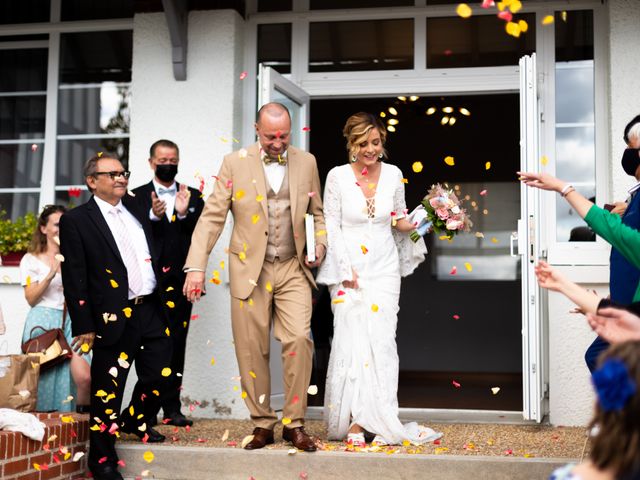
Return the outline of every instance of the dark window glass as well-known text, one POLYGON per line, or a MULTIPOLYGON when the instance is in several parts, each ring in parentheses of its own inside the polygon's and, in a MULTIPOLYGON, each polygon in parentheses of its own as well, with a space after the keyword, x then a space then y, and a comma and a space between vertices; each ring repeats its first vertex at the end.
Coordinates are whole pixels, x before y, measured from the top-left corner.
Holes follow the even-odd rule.
POLYGON ((590 60, 594 58, 594 39, 593 12, 590 10, 586 11, 577 11, 555 12, 555 27, 556 61, 561 62, 580 60, 590 60))
POLYGON ((47 49, 20 49, 18 50, 0 50, 0 92, 31 91, 45 91, 47 79, 47 49))
POLYGON ((286 23, 284 24, 264 24, 258 25, 258 35, 257 39, 258 53, 258 63, 262 63, 273 68, 280 73, 291 73, 291 43, 292 33, 291 24, 286 23))
POLYGON ((521 56, 532 54, 535 50, 536 29, 535 14, 514 15, 514 21, 523 20, 528 23, 528 31, 516 38, 507 34, 505 28, 506 23, 494 15, 474 16, 465 20, 459 17, 433 18, 427 18, 427 68, 436 68, 482 67, 487 66, 517 65, 521 56))
POLYGON ((76 188, 77 187, 73 187, 73 190, 61 190, 55 192, 55 205, 62 205, 69 209, 74 207, 86 203, 90 199, 92 194, 86 189, 81 189, 79 193, 76 188))
POLYGON ((310 9, 313 10, 340 9, 363 8, 388 7, 411 6, 415 4, 414 0, 310 0, 310 9))
POLYGON ((5 0, 0 2, 0 24, 14 24, 25 23, 46 22, 50 21, 50 0, 5 0))
POLYGON ((60 84, 89 83, 101 83, 105 81, 122 82, 131 82, 132 46, 132 31, 109 31, 111 32, 71 33, 61 35, 60 84))
POLYGON ((257 11, 259 12, 289 11, 292 10, 292 0, 258 0, 257 11))
POLYGON ((62 88, 59 92, 58 115, 58 134, 115 133, 128 133, 130 116, 130 88, 126 85, 119 86, 112 83, 104 83, 101 87, 91 88, 62 88))
POLYGON ((42 143, 37 143, 33 144, 37 148, 32 148, 32 144, 22 144, 6 144, 0 145, 0 171, 2 171, 2 175, 0 175, 0 188, 20 188, 39 187, 41 183, 42 165, 43 152, 44 148, 42 143))
POLYGON ((0 36, 0 43, 6 42, 25 41, 48 40, 49 36, 48 34, 35 34, 33 35, 16 35, 0 36))
POLYGON ((103 19, 124 18, 132 18, 134 13, 134 2, 130 0, 109 0, 108 2, 95 0, 62 0, 61 20, 66 21, 103 19))
POLYGON ((413 19, 393 20, 352 21, 344 22, 315 22, 310 24, 309 47, 309 72, 380 70, 413 69, 414 33, 413 19))
POLYGON ((0 97, 0 139, 44 138, 46 97, 44 96, 30 96, 0 97))
POLYGON ((15 220, 19 217, 23 216, 30 212, 38 212, 39 197, 39 193, 0 193, 0 210, 6 212, 8 219, 15 220))
POLYGON ((57 144, 56 179, 56 185, 84 185, 84 178, 82 174, 83 165, 89 158, 102 151, 115 153, 122 162, 125 168, 128 164, 129 142, 129 138, 113 138, 101 139, 66 140, 59 140, 57 144))

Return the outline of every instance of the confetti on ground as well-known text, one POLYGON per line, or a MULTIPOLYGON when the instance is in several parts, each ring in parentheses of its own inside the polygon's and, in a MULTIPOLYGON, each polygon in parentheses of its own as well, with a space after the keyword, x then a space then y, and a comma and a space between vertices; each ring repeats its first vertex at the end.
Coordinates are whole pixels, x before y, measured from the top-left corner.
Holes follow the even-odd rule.
POLYGON ((455 160, 453 156, 446 156, 444 160, 445 164, 449 166, 454 166, 455 164, 455 160))
POLYGON ((154 460, 155 456, 154 456, 153 452, 149 451, 145 451, 143 455, 144 460, 148 463, 150 463, 154 460))
POLYGON ((421 162, 417 161, 412 164, 412 170, 416 173, 420 173, 423 169, 423 165, 421 162))
POLYGON ((285 424, 285 426, 290 424, 292 420, 291 419, 287 417, 283 417, 281 421, 284 426, 285 424))
POLYGON ((241 447, 244 448, 247 444, 253 440, 254 436, 255 435, 248 435, 246 436, 245 436, 241 443, 241 447))

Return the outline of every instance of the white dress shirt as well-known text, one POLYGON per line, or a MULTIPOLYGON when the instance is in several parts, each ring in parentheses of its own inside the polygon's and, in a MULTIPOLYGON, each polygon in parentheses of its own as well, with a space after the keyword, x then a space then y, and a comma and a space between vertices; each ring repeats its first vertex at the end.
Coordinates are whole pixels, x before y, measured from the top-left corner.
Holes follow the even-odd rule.
MULTIPOLYGON (((155 192, 159 199, 165 202, 166 206, 165 214, 170 222, 174 213, 175 206, 175 202, 177 190, 177 185, 175 180, 172 185, 168 187, 166 187, 158 183, 154 180, 152 181, 154 188, 155 192), (162 194, 158 193, 161 188, 164 190, 162 194)), ((155 216, 152 209, 150 215, 151 220, 160 220, 160 218, 155 216)))
MULTIPOLYGON (((125 208, 121 201, 115 206, 112 205, 96 196, 93 196, 114 238, 119 249, 121 248, 119 244, 119 238, 114 232, 115 231, 113 224, 116 220, 110 212, 115 209, 119 209, 122 213, 122 219, 130 233, 142 277, 143 286, 142 291, 137 295, 147 295, 152 293, 156 286, 156 279, 151 262, 151 257, 149 248, 143 228, 136 218, 125 208)), ((129 290, 129 300, 135 296, 131 290, 129 290)))
MULTIPOLYGON (((261 146, 260 147, 260 151, 261 159, 267 181, 272 190, 277 194, 282 185, 286 172, 287 165, 282 165, 277 162, 272 162, 267 164, 262 160, 265 154, 261 146)), ((285 151, 282 157, 287 159, 287 151, 285 151)))

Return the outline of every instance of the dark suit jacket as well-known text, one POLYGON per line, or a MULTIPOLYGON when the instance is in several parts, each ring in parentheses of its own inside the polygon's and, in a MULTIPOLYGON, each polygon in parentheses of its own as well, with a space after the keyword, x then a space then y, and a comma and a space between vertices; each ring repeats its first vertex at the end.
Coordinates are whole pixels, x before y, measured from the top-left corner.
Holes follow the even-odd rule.
MULTIPOLYGON (((154 249, 158 253, 159 263, 161 270, 159 279, 162 289, 168 297, 179 306, 186 302, 186 298, 182 294, 182 289, 184 282, 185 274, 182 270, 189 250, 193 231, 204 206, 204 202, 199 191, 188 186, 191 195, 189 201, 186 217, 180 220, 176 213, 175 221, 170 222, 165 214, 160 221, 151 221, 154 245, 154 249), (172 286, 174 290, 165 291, 172 286)), ((152 181, 134 189, 135 197, 148 218, 151 207, 151 193, 155 191, 152 181)), ((180 184, 176 182, 176 187, 180 189, 180 184)))
MULTIPOLYGON (((90 332, 96 332, 95 346, 111 346, 121 338, 127 319, 125 309, 129 307, 127 270, 118 250, 116 242, 93 196, 88 202, 71 210, 63 215, 60 222, 60 248, 65 259, 61 266, 65 300, 72 322, 72 332, 74 336, 90 332), (105 320, 104 315, 115 314, 115 321, 105 320)), ((139 202, 129 195, 125 195, 122 199, 123 206, 142 224, 148 243, 155 274, 158 279, 158 260, 153 243, 150 222, 147 212, 143 212, 139 202)))

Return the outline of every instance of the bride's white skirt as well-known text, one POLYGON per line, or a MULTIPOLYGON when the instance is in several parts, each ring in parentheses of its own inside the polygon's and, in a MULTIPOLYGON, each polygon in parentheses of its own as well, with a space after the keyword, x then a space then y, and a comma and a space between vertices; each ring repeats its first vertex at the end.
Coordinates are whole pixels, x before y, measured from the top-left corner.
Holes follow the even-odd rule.
POLYGON ((426 443, 440 438, 442 434, 416 423, 403 424, 399 421, 397 395, 399 362, 395 340, 400 282, 399 275, 392 275, 378 279, 368 285, 365 278, 361 278, 360 289, 356 291, 338 286, 331 286, 331 298, 344 301, 334 304, 334 333, 327 377, 324 413, 328 428, 329 439, 340 440, 345 438, 351 425, 358 424, 368 431, 376 434, 388 444, 401 444, 406 441, 416 444, 426 443), (345 293, 338 296, 340 290, 345 293))

